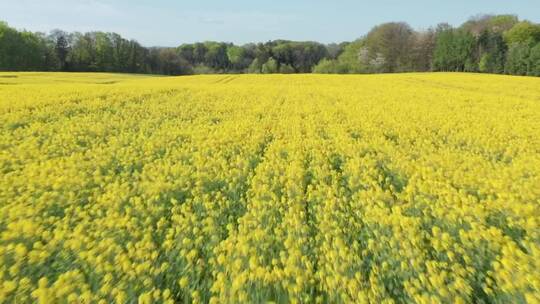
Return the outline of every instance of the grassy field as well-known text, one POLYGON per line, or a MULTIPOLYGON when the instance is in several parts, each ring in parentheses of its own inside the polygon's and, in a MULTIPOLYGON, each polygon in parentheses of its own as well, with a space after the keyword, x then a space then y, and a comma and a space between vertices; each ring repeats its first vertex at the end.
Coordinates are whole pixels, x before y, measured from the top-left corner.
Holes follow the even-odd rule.
POLYGON ((441 73, 353 76, 301 75, 224 75, 177 77, 158 77, 103 74, 29 73, 0 73, 0 303, 267 303, 540 303, 540 78, 441 73))

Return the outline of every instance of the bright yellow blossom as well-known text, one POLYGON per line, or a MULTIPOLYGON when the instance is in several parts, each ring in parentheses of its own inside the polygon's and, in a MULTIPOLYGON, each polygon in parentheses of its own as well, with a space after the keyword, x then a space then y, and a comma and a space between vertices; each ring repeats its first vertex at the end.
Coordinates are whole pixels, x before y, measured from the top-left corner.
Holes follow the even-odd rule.
POLYGON ((81 73, 0 73, 0 302, 7 303, 191 303, 466 303, 471 302, 538 303, 540 296, 540 78, 453 73, 375 75, 207 75, 183 77, 160 77, 81 73))

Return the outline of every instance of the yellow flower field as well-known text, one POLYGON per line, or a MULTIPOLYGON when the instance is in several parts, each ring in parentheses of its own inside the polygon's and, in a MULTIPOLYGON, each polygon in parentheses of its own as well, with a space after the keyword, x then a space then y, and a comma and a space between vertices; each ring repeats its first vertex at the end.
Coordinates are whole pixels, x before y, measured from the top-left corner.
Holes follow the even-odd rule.
POLYGON ((540 78, 446 73, 354 76, 308 75, 224 75, 177 77, 154 77, 104 74, 0 73, 0 303, 479 303, 540 303, 540 78))

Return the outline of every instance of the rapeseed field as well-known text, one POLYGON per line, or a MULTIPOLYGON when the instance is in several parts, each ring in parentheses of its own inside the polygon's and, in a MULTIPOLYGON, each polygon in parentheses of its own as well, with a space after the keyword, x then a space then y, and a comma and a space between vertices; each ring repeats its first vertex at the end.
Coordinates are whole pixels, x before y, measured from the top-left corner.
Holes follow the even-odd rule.
POLYGON ((354 76, 304 75, 224 75, 177 77, 154 77, 105 74, 21 73, 0 73, 0 303, 540 303, 540 79, 493 75, 442 73, 354 76))

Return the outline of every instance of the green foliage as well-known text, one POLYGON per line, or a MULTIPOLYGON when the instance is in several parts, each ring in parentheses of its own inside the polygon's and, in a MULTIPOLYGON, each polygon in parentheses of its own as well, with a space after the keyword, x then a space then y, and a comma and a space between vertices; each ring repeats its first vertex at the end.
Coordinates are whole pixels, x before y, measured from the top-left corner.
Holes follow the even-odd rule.
POLYGON ((414 71, 430 71, 432 68, 433 55, 436 43, 436 34, 433 29, 429 29, 421 32, 416 32, 414 35, 410 52, 410 59, 411 69, 414 71))
POLYGON ((518 17, 514 15, 480 15, 472 18, 463 24, 460 28, 471 33, 476 36, 480 35, 483 32, 487 31, 495 33, 502 33, 512 28, 515 24, 519 22, 518 17))
MULTIPOLYGON (((75 71, 101 71, 114 72, 143 73, 148 71, 157 73, 165 65, 170 65, 170 63, 157 63, 156 60, 159 60, 159 52, 152 53, 147 49, 142 47, 135 41, 126 39, 115 33, 92 32, 84 34, 78 33, 71 34, 68 39, 66 33, 58 33, 49 38, 55 41, 55 48, 59 65, 61 70, 75 71)), ((171 59, 171 55, 168 55, 163 58, 171 59)))
POLYGON ((249 66, 247 71, 249 72, 247 73, 252 73, 256 74, 261 73, 262 68, 262 64, 260 62, 258 58, 255 58, 249 66))
POLYGON ((343 53, 338 57, 337 61, 334 65, 336 73, 367 73, 368 69, 365 62, 363 61, 361 57, 363 50, 365 50, 365 42, 362 38, 347 45, 344 49, 343 53))
POLYGON ((337 60, 323 59, 314 67, 312 71, 313 73, 322 74, 331 74, 338 73, 338 66, 339 64, 337 60))
POLYGON ((486 30, 478 37, 477 41, 478 51, 480 59, 479 66, 479 71, 487 73, 503 73, 504 71, 505 57, 507 49, 502 34, 497 32, 493 32, 486 30))
POLYGON ((506 14, 508 15, 497 15, 492 17, 489 21, 489 25, 494 32, 498 32, 501 33, 511 28, 520 21, 516 15, 512 15, 506 14))
POLYGON ((311 72, 312 68, 322 59, 328 56, 328 52, 324 46, 324 45, 314 42, 294 42, 284 41, 286 42, 279 43, 271 49, 272 57, 277 61, 279 65, 289 65, 295 72, 306 73, 311 72))
POLYGON ((277 61, 273 58, 270 58, 267 62, 262 65, 261 72, 264 74, 270 74, 277 73, 279 69, 277 61))
POLYGON ((200 64, 193 67, 193 74, 214 74, 215 72, 216 71, 206 65, 200 64))
POLYGON ((5 23, 1 22, 0 25, 0 70, 42 70, 46 69, 45 60, 47 51, 45 41, 39 36, 26 31, 20 32, 10 27, 5 23))
POLYGON ((489 62, 491 61, 491 57, 490 54, 486 53, 481 58, 479 64, 479 71, 483 73, 486 73, 490 71, 489 62))
POLYGON ((530 50, 530 65, 528 74, 532 76, 540 76, 540 43, 537 44, 537 45, 530 50))
POLYGON ((413 30, 408 24, 401 22, 390 22, 374 27, 368 34, 365 40, 365 45, 368 51, 368 56, 373 66, 373 70, 383 72, 400 72, 410 70, 410 52, 413 41, 413 30))
POLYGON ((532 23, 528 21, 522 21, 513 26, 513 27, 504 34, 504 38, 507 44, 510 45, 517 43, 530 43, 534 44, 540 41, 540 25, 532 23))
POLYGON ((95 37, 96 59, 96 69, 103 71, 109 71, 113 68, 115 63, 114 60, 114 53, 113 42, 108 35, 102 32, 97 32, 99 33, 95 33, 95 37))
POLYGON ((250 65, 251 61, 249 57, 247 55, 247 50, 241 47, 232 45, 234 46, 229 46, 227 49, 227 56, 230 63, 230 68, 234 69, 235 70, 244 70, 250 65))
POLYGON ((177 53, 175 49, 171 48, 162 48, 157 50, 158 60, 157 59, 158 66, 154 67, 160 74, 171 75, 191 74, 193 72, 191 67, 184 58, 180 57, 177 53))
POLYGON ((56 56, 56 63, 55 68, 58 68, 60 70, 67 70, 67 58, 70 50, 68 38, 66 33, 59 31, 58 32, 54 32, 51 36, 52 43, 54 44, 54 53, 56 56))
POLYGON ((469 32, 459 29, 448 29, 439 33, 437 37, 434 53, 433 66, 435 70, 442 71, 475 71, 475 66, 473 56, 473 52, 476 42, 474 36, 469 32))
POLYGON ((335 43, 331 43, 327 45, 326 44, 326 48, 328 53, 328 59, 336 59, 343 53, 344 49, 349 43, 350 42, 345 42, 337 44, 335 43))
POLYGON ((177 52, 180 56, 184 58, 190 62, 195 62, 194 53, 194 46, 191 44, 182 44, 177 48, 177 52))
POLYGON ((227 45, 223 43, 213 42, 206 42, 205 45, 207 50, 204 57, 204 63, 208 66, 217 70, 224 70, 228 67, 230 63, 229 58, 227 52, 227 45))
POLYGON ((528 44, 524 43, 515 43, 510 46, 508 51, 505 69, 506 73, 516 75, 526 75, 529 69, 529 64, 530 48, 528 44))
POLYGON ((184 74, 239 73, 377 73, 419 71, 457 71, 527 75, 538 75, 538 49, 536 45, 540 42, 540 25, 527 21, 521 21, 514 15, 480 15, 472 18, 456 29, 444 23, 423 31, 415 31, 408 24, 401 22, 391 22, 376 26, 365 36, 352 42, 334 43, 325 45, 316 42, 279 40, 241 45, 212 41, 183 44, 176 48, 145 48, 135 41, 126 39, 115 33, 98 32, 78 33, 68 33, 56 30, 47 35, 13 29, 4 22, 0 22, 0 70, 91 71, 134 73, 149 73, 175 75, 184 74))
POLYGON ((280 66, 279 71, 282 74, 290 74, 295 73, 295 71, 293 67, 287 64, 285 64, 280 66))

